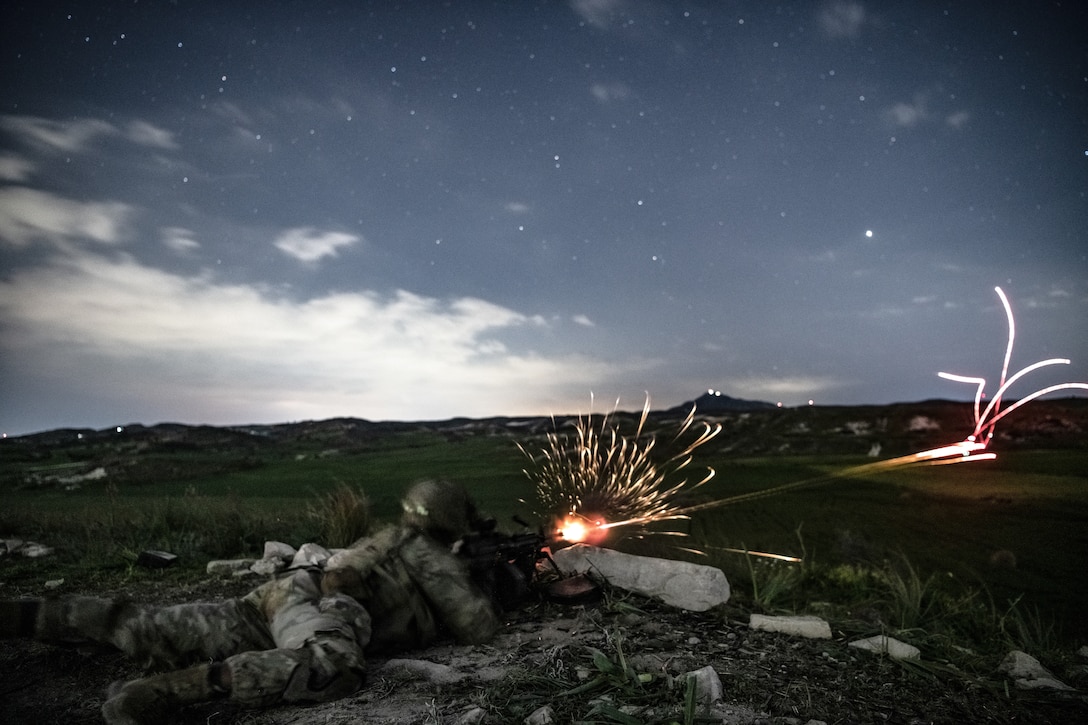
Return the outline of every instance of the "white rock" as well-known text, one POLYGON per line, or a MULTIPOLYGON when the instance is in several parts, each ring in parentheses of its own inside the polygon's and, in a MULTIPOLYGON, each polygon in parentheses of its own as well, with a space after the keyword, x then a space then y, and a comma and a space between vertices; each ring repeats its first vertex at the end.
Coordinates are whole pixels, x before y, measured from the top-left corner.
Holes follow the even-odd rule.
POLYGON ((390 659, 383 665, 382 670, 387 671, 397 670, 404 671, 417 675, 434 684, 449 684, 458 682, 464 678, 463 674, 450 666, 419 659, 390 659))
POLYGON ((545 705, 532 713, 523 720, 524 725, 549 725, 554 722, 554 711, 551 706, 545 705))
POLYGON ((285 562, 289 562, 293 559, 297 552, 296 548, 286 543, 275 541, 265 541, 262 559, 279 559, 285 562))
POLYGON ((750 629, 789 634, 809 638, 831 639, 831 632, 829 624, 821 618, 809 615, 787 616, 772 616, 756 614, 751 614, 749 625, 750 629))
POLYGON ((704 611, 728 601, 731 589, 723 572, 714 567, 686 562, 626 554, 614 550, 581 544, 577 544, 554 552, 553 559, 564 574, 588 574, 602 578, 613 586, 662 601, 672 606, 692 611, 704 611))
POLYGON ((920 650, 916 647, 884 635, 875 636, 850 642, 848 646, 867 651, 885 654, 896 660, 917 660, 920 656, 920 650))
POLYGON ((474 707, 464 713, 458 718, 457 723, 459 725, 477 725, 485 720, 487 712, 483 707, 474 707))
POLYGON ((1039 689, 1070 690, 1074 689, 1057 679, 1034 657, 1021 651, 1013 650, 1004 659, 999 666, 998 670, 1008 675, 1015 682, 1016 686, 1022 689, 1039 689))
POLYGON ((235 560, 213 560, 208 562, 206 566, 206 573, 214 575, 232 575, 240 571, 246 571, 255 563, 255 559, 237 559, 235 560))
POLYGON ((65 580, 62 578, 57 579, 49 580, 44 582, 44 587, 51 590, 56 589, 63 585, 65 580))
POLYGON ((287 565, 283 559, 275 558, 264 558, 253 563, 249 570, 256 574, 270 576, 275 574, 285 569, 287 565))
POLYGON ((291 566, 297 568, 309 566, 324 566, 331 555, 329 551, 323 547, 315 543, 307 543, 302 545, 292 559, 291 566))
POLYGON ((719 676, 712 666, 708 665, 700 669, 686 673, 685 678, 695 680, 695 700, 702 708, 708 708, 723 699, 724 693, 723 686, 719 676))
POLYGON ((53 554, 54 549, 50 547, 34 542, 26 542, 18 552, 23 556, 29 558, 39 558, 49 556, 53 554))

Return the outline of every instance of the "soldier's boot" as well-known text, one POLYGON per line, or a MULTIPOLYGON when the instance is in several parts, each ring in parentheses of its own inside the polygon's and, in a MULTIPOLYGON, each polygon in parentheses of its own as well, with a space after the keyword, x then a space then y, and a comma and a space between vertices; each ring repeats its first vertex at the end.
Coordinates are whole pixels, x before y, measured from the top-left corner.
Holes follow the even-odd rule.
POLYGON ((42 600, 37 610, 33 634, 40 640, 61 643, 80 643, 90 641, 101 643, 111 643, 111 637, 123 615, 130 605, 122 599, 111 599, 80 596, 61 599, 42 600))
POLYGON ((0 600, 0 639, 22 637, 32 637, 35 633, 35 625, 42 602, 40 599, 20 599, 18 600, 0 600))
POLYGON ((229 694, 229 688, 222 683, 222 664, 204 664, 185 669, 156 675, 132 681, 114 683, 102 708, 103 719, 110 725, 150 725, 166 722, 169 715, 182 706, 223 698, 229 694))

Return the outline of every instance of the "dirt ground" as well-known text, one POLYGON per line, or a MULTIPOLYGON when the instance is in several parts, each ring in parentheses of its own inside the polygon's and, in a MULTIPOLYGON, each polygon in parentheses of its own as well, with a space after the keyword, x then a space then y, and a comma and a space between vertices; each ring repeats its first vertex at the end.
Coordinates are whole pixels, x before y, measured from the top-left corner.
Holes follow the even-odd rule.
MULTIPOLYGON (((490 644, 469 648, 445 643, 392 660, 369 661, 367 685, 354 696, 329 704, 244 710, 220 702, 182 709, 171 722, 181 725, 267 725, 345 723, 452 725, 456 723, 519 723, 542 706, 551 705, 554 723, 683 723, 683 674, 710 665, 720 678, 725 696, 716 706, 702 709, 693 723, 736 725, 804 725, 813 721, 828 723, 1037 723, 1053 725, 1088 721, 1088 667, 1083 660, 1073 670, 1055 673, 1080 690, 1071 694, 1019 691, 995 672, 990 678, 904 664, 847 647, 850 638, 838 631, 831 640, 808 640, 748 629, 743 613, 723 610, 700 613, 685 612, 641 599, 608 597, 599 604, 579 607, 536 602, 508 615, 506 629, 490 644), (593 647, 616 662, 621 651, 630 670, 646 675, 645 682, 616 684, 616 677, 593 688, 594 677, 605 673, 592 660, 593 647)), ((0 723, 99 723, 104 694, 111 681, 139 676, 137 668, 117 653, 52 647, 27 640, 0 641, 0 723)), ((132 599, 171 602, 219 599, 244 593, 253 583, 213 580, 192 586, 128 593, 132 599)))

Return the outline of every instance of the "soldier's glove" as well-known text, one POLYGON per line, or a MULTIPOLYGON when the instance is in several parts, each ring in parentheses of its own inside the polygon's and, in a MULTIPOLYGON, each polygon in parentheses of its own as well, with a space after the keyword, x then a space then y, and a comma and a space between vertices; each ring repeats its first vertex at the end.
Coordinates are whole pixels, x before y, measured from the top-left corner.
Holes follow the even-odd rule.
POLYGON ((341 593, 360 601, 366 600, 366 590, 360 573, 352 568, 337 568, 339 569, 326 570, 322 573, 321 586, 322 593, 327 596, 336 593, 341 593))

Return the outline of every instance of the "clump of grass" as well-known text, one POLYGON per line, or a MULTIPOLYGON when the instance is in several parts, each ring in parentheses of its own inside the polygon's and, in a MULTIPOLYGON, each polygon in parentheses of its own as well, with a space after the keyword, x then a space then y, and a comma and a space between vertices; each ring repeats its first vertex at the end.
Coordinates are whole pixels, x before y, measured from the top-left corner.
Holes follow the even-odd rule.
POLYGON ((647 523, 683 518, 676 503, 677 496, 704 484, 714 476, 711 468, 702 479, 692 485, 682 474, 692 461, 694 451, 714 438, 722 428, 705 422, 690 441, 680 443, 694 425, 694 405, 671 441, 679 450, 658 455, 656 436, 643 434, 651 406, 648 396, 634 433, 624 435, 614 412, 596 418, 591 414, 577 417, 573 435, 562 435, 556 430, 547 435, 547 445, 534 455, 518 444, 533 465, 524 472, 535 485, 540 515, 553 520, 573 514, 589 519, 602 519, 613 524, 624 523, 630 533, 648 533, 647 523))
POLYGON ((878 577, 885 591, 886 599, 893 621, 900 629, 910 629, 920 626, 931 613, 934 606, 934 574, 923 578, 905 556, 901 556, 899 565, 886 564, 878 573, 878 577))
POLYGON ((330 492, 321 497, 316 504, 310 505, 307 510, 309 518, 318 525, 320 542, 327 547, 338 548, 348 547, 369 532, 371 524, 371 518, 369 501, 365 493, 360 489, 341 482, 330 492))
POLYGON ((752 605, 764 613, 778 610, 787 596, 795 592, 805 577, 804 569, 797 563, 760 559, 746 551, 745 556, 752 589, 752 605))

